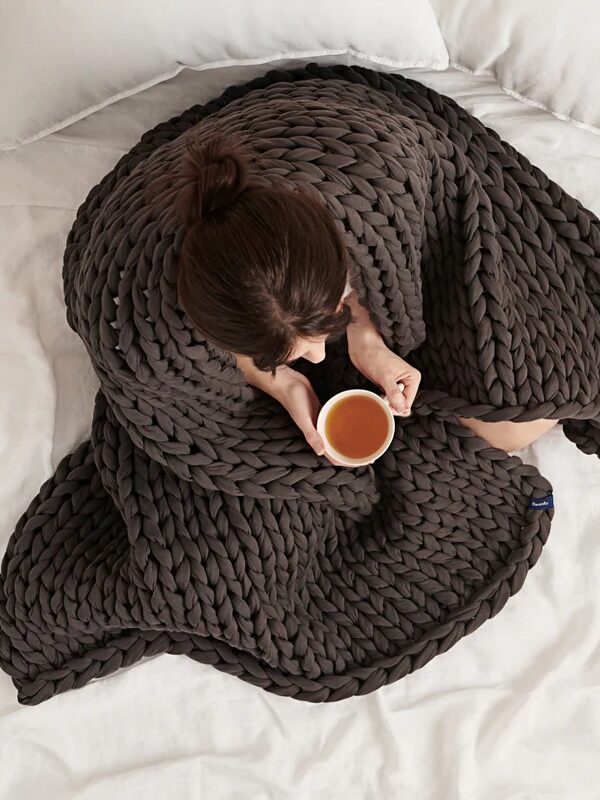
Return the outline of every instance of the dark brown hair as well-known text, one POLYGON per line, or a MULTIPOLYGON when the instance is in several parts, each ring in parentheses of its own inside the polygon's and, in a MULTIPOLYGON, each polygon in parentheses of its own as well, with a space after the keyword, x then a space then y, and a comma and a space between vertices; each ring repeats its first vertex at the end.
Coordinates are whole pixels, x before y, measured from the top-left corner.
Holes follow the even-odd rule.
POLYGON ((232 138, 217 137, 202 143, 196 138, 189 139, 180 167, 174 204, 179 218, 189 228, 184 238, 178 267, 177 286, 179 302, 196 327, 209 341, 228 351, 251 357, 258 368, 270 371, 289 360, 296 338, 342 334, 351 318, 348 306, 339 306, 346 282, 347 264, 346 251, 332 217, 322 202, 304 192, 253 182, 251 176, 251 155, 246 146, 232 138))

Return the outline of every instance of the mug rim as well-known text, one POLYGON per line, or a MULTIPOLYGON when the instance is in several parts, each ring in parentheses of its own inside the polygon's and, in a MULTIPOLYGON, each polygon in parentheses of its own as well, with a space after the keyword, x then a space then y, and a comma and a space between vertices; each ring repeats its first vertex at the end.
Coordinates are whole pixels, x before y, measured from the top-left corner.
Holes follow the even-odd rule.
POLYGON ((392 442, 395 430, 395 418, 386 400, 373 391, 362 389, 349 389, 340 392, 332 396, 322 407, 318 415, 316 428, 323 440, 326 453, 344 466, 349 467, 365 466, 371 464, 385 453, 392 442), (388 418, 388 432, 382 445, 372 454, 362 459, 353 459, 342 455, 332 446, 325 432, 325 421, 331 409, 339 400, 350 396, 367 396, 376 400, 386 413, 388 418))

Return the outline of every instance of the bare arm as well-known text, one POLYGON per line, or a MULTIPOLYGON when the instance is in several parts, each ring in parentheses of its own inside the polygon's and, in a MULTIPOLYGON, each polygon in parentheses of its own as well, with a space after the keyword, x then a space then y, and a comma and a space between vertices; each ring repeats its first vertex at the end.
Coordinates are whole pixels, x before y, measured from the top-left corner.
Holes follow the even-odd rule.
POLYGON ((365 308, 359 304, 355 290, 344 299, 352 310, 353 320, 347 329, 349 355, 355 367, 370 380, 381 387, 394 411, 404 416, 408 415, 415 398, 421 377, 418 371, 387 347, 365 308), (402 391, 397 384, 401 382, 405 386, 402 391))

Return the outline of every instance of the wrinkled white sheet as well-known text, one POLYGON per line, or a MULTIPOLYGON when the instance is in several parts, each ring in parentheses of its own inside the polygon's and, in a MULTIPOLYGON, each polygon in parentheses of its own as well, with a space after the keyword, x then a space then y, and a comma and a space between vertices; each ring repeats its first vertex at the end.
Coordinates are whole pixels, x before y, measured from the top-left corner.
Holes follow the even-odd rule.
MULTIPOLYGON (((184 658, 163 656, 32 708, 17 706, 12 682, 0 672, 0 799, 5 800, 98 800, 140 798, 271 800, 321 798, 396 800, 600 799, 597 770, 600 741, 600 460, 581 454, 559 431, 554 431, 523 454, 555 484, 556 514, 549 542, 522 590, 495 619, 417 673, 374 694, 331 705, 315 706, 278 698, 184 658)), ((148 127, 261 70, 248 68, 207 73, 183 72, 175 79, 108 108, 44 140, 0 155, 0 547, 2 551, 16 520, 64 454, 88 434, 96 382, 82 345, 65 322, 60 279, 62 250, 76 209, 89 190, 148 127)), ((410 74, 463 103, 591 208, 600 214, 600 136, 573 126, 502 93, 488 78, 413 70, 410 74)))

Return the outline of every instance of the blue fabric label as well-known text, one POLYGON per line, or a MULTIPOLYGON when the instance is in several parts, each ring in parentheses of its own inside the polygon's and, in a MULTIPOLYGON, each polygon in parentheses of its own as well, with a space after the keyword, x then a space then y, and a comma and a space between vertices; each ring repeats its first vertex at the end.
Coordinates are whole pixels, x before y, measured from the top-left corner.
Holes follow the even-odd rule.
POLYGON ((528 508, 531 509, 541 510, 554 508, 553 494, 549 495, 544 497, 538 498, 531 498, 529 502, 528 508))

